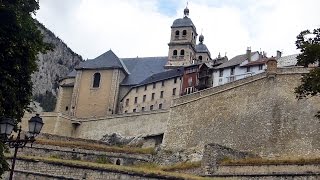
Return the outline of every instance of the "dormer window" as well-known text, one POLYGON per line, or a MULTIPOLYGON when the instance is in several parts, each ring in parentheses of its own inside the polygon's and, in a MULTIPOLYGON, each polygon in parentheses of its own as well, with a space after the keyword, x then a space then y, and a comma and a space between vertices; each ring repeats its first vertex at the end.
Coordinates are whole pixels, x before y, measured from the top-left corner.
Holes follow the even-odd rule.
POLYGON ((187 31, 185 30, 183 30, 183 36, 186 36, 187 35, 187 31))
POLYGON ((91 87, 96 88, 98 88, 100 85, 100 80, 101 76, 100 73, 95 73, 93 77, 93 86, 91 87))
POLYGON ((180 51, 180 55, 183 56, 184 56, 185 52, 183 49, 180 51))

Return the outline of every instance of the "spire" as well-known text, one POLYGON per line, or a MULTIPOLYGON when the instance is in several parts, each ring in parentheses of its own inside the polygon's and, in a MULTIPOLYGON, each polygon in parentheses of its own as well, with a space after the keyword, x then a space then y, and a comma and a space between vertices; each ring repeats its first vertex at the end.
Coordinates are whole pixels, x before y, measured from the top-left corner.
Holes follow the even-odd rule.
POLYGON ((187 1, 187 5, 185 9, 184 10, 184 17, 188 17, 189 15, 188 3, 187 1))

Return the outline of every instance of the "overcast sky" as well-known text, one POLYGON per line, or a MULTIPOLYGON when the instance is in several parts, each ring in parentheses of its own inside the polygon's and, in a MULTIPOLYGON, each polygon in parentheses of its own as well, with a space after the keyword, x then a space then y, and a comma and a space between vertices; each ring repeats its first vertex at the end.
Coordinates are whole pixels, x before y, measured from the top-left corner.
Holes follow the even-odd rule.
MULTIPOLYGON (((167 56, 170 37, 170 27, 175 19, 183 17, 183 10, 186 6, 186 0, 40 0, 40 9, 35 17, 67 44, 71 49, 85 58, 93 59, 111 48, 119 57, 126 57, 167 56)), ((209 49, 213 58, 220 52, 223 56, 226 52, 229 59, 239 54, 244 54, 248 45, 254 50, 266 51, 268 56, 275 55, 276 50, 280 50, 286 55, 298 53, 295 46, 296 37, 302 30, 320 28, 320 0, 314 0, 192 0, 187 4, 190 11, 190 16, 197 29, 198 34, 204 34, 204 42, 209 49)))

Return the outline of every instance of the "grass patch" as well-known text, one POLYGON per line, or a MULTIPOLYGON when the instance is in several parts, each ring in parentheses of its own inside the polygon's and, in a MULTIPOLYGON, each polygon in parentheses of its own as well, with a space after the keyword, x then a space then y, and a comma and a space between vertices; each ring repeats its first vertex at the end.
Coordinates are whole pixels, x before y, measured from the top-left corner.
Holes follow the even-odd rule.
POLYGON ((201 166, 201 162, 200 161, 198 162, 188 162, 178 163, 173 165, 165 166, 161 166, 154 163, 143 163, 135 165, 133 166, 136 167, 142 168, 146 169, 149 169, 165 171, 171 172, 174 171, 185 170, 190 169, 197 168, 201 166))
POLYGON ((304 159, 305 158, 291 159, 272 159, 254 158, 248 158, 246 159, 241 159, 237 160, 227 159, 222 160, 221 163, 223 165, 275 165, 279 164, 290 165, 295 165, 314 164, 320 164, 320 158, 304 159))
POLYGON ((155 154, 154 148, 141 148, 125 146, 120 147, 116 146, 109 146, 102 144, 96 144, 85 142, 77 142, 61 141, 57 141, 45 139, 37 139, 35 142, 35 143, 45 145, 50 145, 63 147, 76 148, 83 149, 100 151, 109 152, 121 153, 136 154, 155 154))
MULTIPOLYGON (((139 174, 148 175, 154 175, 165 176, 170 179, 170 177, 181 178, 191 180, 204 180, 215 179, 219 179, 221 178, 216 178, 202 177, 188 174, 172 172, 167 172, 162 170, 158 170, 140 167, 124 166, 115 165, 111 164, 100 164, 91 162, 72 160, 66 160, 51 158, 40 157, 28 156, 19 156, 19 158, 27 160, 34 160, 52 163, 58 163, 66 165, 77 166, 84 166, 92 168, 99 168, 109 170, 114 170, 119 172, 120 173, 124 173, 131 172, 139 174)), ((5 156, 8 157, 13 157, 11 156, 5 156)))

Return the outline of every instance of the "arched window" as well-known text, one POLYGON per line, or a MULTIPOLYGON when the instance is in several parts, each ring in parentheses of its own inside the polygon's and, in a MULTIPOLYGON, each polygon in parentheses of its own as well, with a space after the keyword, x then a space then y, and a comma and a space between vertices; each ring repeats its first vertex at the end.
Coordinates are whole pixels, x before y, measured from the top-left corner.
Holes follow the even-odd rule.
POLYGON ((179 30, 176 30, 175 33, 176 36, 179 36, 179 32, 180 34, 179 30))
POLYGON ((96 73, 94 74, 93 85, 94 89, 95 88, 100 86, 100 77, 101 77, 100 73, 96 73))
POLYGON ((199 60, 202 61, 202 56, 199 56, 199 60))
POLYGON ((116 165, 121 165, 121 163, 120 159, 117 159, 116 161, 116 165))
POLYGON ((184 56, 185 52, 183 49, 180 51, 180 55, 183 56, 184 56))
POLYGON ((187 31, 185 30, 183 30, 183 34, 184 36, 187 35, 187 31))
POLYGON ((177 50, 174 50, 173 53, 174 56, 178 55, 177 54, 177 50))

